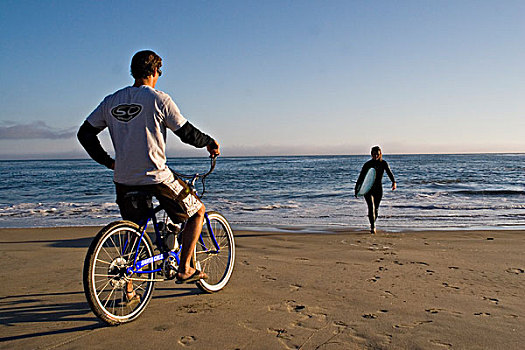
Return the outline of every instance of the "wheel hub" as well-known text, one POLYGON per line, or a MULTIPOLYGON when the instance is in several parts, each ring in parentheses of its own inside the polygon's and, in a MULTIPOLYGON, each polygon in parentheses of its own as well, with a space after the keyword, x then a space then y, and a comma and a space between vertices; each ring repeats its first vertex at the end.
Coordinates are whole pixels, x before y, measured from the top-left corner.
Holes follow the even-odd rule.
POLYGON ((127 260, 121 257, 117 257, 119 258, 114 259, 110 265, 108 269, 108 273, 111 285, 118 288, 123 288, 126 284, 128 280, 126 274, 126 268, 127 260))

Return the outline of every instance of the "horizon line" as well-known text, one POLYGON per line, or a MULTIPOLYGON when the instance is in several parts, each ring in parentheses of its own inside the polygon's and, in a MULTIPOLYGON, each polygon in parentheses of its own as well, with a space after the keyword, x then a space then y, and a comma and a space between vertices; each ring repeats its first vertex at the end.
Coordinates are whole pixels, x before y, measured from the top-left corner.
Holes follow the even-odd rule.
MULTIPOLYGON (((320 157, 324 156, 328 157, 333 156, 369 156, 369 153, 353 153, 315 154, 270 154, 266 155, 262 154, 232 155, 222 155, 219 157, 226 158, 269 157, 320 157)), ((62 157, 58 155, 53 156, 39 155, 30 155, 27 158, 22 156, 4 157, 0 155, 0 161, 29 161, 76 160, 93 160, 89 157, 73 156, 68 157, 66 156, 62 157)), ((441 153, 437 152, 408 153, 394 152, 385 154, 386 157, 393 155, 408 155, 406 156, 415 155, 477 155, 490 154, 494 155, 498 154, 505 155, 503 154, 516 155, 525 154, 525 152, 511 152, 513 151, 505 152, 500 151, 490 152, 477 152, 473 151, 471 152, 445 152, 441 153)), ((200 156, 198 155, 182 155, 178 156, 168 156, 167 159, 184 158, 208 158, 207 155, 200 156)))

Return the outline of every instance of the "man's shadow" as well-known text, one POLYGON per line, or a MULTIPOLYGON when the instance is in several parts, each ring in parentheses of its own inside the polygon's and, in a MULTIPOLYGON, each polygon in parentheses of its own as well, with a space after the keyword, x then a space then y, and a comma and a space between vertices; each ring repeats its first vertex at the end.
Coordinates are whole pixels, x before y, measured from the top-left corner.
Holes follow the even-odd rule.
MULTIPOLYGON (((9 327, 14 327, 26 324, 43 323, 55 324, 54 330, 34 332, 32 328, 24 334, 5 336, 0 335, 0 343, 49 335, 65 334, 93 330, 107 326, 92 313, 83 291, 75 291, 71 292, 40 293, 0 296, 0 322, 2 326, 2 333, 9 334, 9 327), (67 326, 78 324, 78 326, 60 328, 61 321, 67 326), (72 302, 62 302, 63 299, 76 300, 72 302)), ((153 301, 199 294, 202 293, 196 287, 190 289, 173 287, 168 280, 166 284, 157 282, 152 297, 153 301)), ((55 240, 42 240, 7 242, 2 242, 9 244, 32 243, 49 243, 49 247, 64 248, 87 248, 91 244, 93 237, 86 238, 55 240)))
POLYGON ((95 317, 91 312, 87 302, 57 303, 56 300, 62 296, 82 295, 85 293, 79 292, 52 293, 44 294, 30 294, 7 296, 0 299, 0 321, 3 325, 5 330, 12 326, 28 323, 67 322, 91 322, 91 324, 82 326, 55 330, 23 334, 12 336, 0 337, 0 342, 10 341, 54 334, 68 333, 87 330, 91 330, 104 326, 95 317))
MULTIPOLYGON (((50 335, 64 334, 97 329, 108 326, 98 319, 92 312, 87 301, 71 302, 64 303, 56 302, 56 299, 65 296, 76 296, 75 299, 84 298, 84 292, 80 291, 73 292, 38 294, 32 294, 16 295, 0 298, 0 322, 6 331, 11 327, 27 323, 54 323, 67 322, 68 325, 77 322, 85 323, 88 322, 91 324, 79 326, 40 332, 28 333, 19 335, 0 337, 0 342, 12 341, 50 335)), ((152 299, 161 301, 162 299, 175 298, 192 295, 202 294, 197 288, 188 289, 170 288, 156 288, 160 295, 155 296, 155 291, 152 299), (182 293, 172 293, 178 290, 182 293)))

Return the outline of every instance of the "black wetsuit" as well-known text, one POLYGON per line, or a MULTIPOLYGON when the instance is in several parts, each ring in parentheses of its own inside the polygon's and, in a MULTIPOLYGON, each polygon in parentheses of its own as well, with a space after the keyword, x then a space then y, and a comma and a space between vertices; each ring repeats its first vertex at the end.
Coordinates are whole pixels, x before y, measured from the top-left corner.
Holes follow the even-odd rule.
POLYGON ((375 228, 375 224, 378 214, 378 209, 383 195, 382 182, 382 178, 385 171, 393 184, 395 179, 393 174, 389 167, 388 163, 384 160, 377 160, 371 159, 364 164, 355 187, 356 195, 365 177, 367 172, 370 168, 374 168, 376 172, 376 177, 373 185, 371 189, 364 197, 368 207, 368 215, 372 230, 375 228))

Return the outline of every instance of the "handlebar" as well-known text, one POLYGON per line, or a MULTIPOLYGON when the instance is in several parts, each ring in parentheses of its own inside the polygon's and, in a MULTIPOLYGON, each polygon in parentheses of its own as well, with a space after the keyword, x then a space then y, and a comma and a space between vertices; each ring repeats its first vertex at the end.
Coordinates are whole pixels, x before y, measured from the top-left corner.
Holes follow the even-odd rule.
POLYGON ((195 182, 197 179, 201 179, 202 186, 203 186, 202 192, 200 195, 196 195, 200 198, 204 195, 205 191, 205 181, 206 177, 212 173, 216 165, 217 156, 210 156, 210 167, 209 171, 204 174, 195 174, 191 175, 179 173, 170 168, 172 172, 172 173, 181 178, 185 178, 189 180, 185 182, 187 182, 194 190, 195 186, 195 182))

